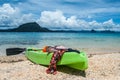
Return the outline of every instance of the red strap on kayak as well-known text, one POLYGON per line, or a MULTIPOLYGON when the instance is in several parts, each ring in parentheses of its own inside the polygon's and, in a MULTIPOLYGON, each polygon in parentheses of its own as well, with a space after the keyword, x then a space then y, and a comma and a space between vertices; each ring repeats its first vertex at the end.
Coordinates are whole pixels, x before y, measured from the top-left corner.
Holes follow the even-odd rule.
POLYGON ((50 64, 47 70, 46 71, 47 74, 54 74, 54 76, 57 72, 57 63, 61 58, 65 51, 66 50, 61 49, 59 50, 58 48, 58 50, 54 52, 51 59, 50 64))

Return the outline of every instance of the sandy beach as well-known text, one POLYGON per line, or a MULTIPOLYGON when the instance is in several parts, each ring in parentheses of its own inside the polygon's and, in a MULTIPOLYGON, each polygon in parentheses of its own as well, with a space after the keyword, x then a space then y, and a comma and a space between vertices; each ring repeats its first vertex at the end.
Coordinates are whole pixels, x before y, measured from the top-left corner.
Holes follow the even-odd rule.
POLYGON ((88 56, 89 63, 89 67, 88 69, 84 71, 80 71, 73 69, 70 68, 65 66, 58 66, 57 70, 58 70, 57 74, 55 75, 50 74, 46 74, 46 72, 45 72, 47 68, 46 66, 38 65, 33 63, 26 59, 26 58, 23 54, 19 55, 9 56, 1 56, 0 59, 0 80, 120 80, 120 54, 118 51, 118 53, 100 54, 87 54, 88 56))

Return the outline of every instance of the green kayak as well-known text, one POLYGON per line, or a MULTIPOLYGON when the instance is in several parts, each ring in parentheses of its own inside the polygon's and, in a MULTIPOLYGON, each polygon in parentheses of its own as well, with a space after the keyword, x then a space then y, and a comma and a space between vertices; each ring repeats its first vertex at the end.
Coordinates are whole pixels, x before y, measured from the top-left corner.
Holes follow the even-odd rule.
MULTIPOLYGON (((84 70, 88 68, 88 60, 85 52, 80 52, 80 54, 73 52, 65 52, 62 57, 61 60, 56 64, 59 65, 65 65, 72 68, 80 70, 84 70)), ((51 53, 48 55, 46 55, 48 54, 39 49, 36 49, 28 48, 25 53, 26 57, 31 61, 37 64, 46 65, 50 65, 50 61, 53 53, 51 53)))

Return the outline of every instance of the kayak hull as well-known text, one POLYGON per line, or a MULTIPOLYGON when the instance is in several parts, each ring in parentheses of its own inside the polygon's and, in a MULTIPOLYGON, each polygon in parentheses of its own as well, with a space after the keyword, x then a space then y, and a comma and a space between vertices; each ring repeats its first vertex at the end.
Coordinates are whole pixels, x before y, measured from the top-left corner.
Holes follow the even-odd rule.
MULTIPOLYGON (((85 52, 80 52, 80 54, 73 52, 65 52, 62 57, 60 61, 58 61, 57 65, 65 65, 72 68, 80 70, 84 70, 88 68, 88 60, 85 52)), ((31 61, 37 64, 46 65, 50 65, 50 61, 53 53, 51 53, 48 55, 47 53, 43 52, 41 51, 43 50, 37 49, 28 48, 25 53, 26 57, 31 61)))

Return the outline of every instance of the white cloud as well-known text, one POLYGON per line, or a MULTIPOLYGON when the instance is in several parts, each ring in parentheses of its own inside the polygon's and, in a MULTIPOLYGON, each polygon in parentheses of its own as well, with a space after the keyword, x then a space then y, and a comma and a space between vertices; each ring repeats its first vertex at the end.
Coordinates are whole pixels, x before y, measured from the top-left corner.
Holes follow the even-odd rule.
POLYGON ((0 14, 14 14, 16 11, 17 10, 13 8, 8 4, 3 4, 2 8, 1 6, 0 9, 0 14))
POLYGON ((104 22, 103 25, 104 29, 106 30, 119 31, 120 31, 120 24, 118 24, 116 25, 113 21, 112 19, 109 20, 104 22))
POLYGON ((13 23, 12 21, 11 26, 15 26, 14 25, 18 26, 22 24, 30 22, 34 22, 35 20, 33 18, 33 14, 29 13, 30 14, 24 14, 20 17, 13 19, 13 23))
POLYGON ((77 16, 72 16, 68 18, 67 18, 63 15, 62 11, 57 10, 55 11, 51 12, 53 11, 43 11, 41 14, 40 19, 37 20, 37 22, 41 25, 45 26, 46 28, 46 26, 50 28, 58 28, 56 29, 60 28, 61 29, 68 28, 72 27, 71 28, 75 26, 77 26, 75 27, 79 26, 78 21, 76 17, 77 16))
MULTIPOLYGON (((110 20, 103 22, 98 22, 94 20, 89 22, 82 19, 78 19, 77 17, 79 16, 73 16, 75 15, 68 17, 66 17, 63 13, 63 12, 59 10, 53 11, 45 11, 41 12, 40 18, 36 20, 35 19, 33 14, 32 13, 24 14, 20 11, 22 10, 17 7, 13 7, 9 4, 2 4, 4 5, 0 6, 0 26, 9 25, 7 26, 13 27, 17 27, 22 24, 27 22, 31 22, 35 21, 41 25, 41 26, 46 27, 50 29, 62 29, 71 30, 69 29, 74 30, 93 30, 91 29, 98 30, 107 30, 120 31, 120 24, 115 24, 111 18, 110 20)), ((93 16, 88 16, 88 18, 90 18, 93 16)), ((101 9, 100 12, 102 11, 101 9)), ((97 12, 96 10, 95 12, 97 12)))
POLYGON ((0 8, 0 25, 9 25, 12 21, 12 19, 11 19, 17 10, 15 7, 15 9, 13 8, 8 4, 3 4, 0 8))
POLYGON ((40 19, 37 20, 38 23, 44 27, 46 27, 50 29, 66 29, 81 30, 92 30, 92 29, 100 31, 101 30, 107 30, 116 31, 120 31, 120 26, 119 24, 115 24, 112 19, 109 20, 102 23, 102 22, 100 23, 96 21, 87 22, 87 21, 80 19, 79 19, 75 16, 68 17, 68 18, 63 15, 62 11, 57 10, 55 11, 43 11, 41 14, 40 19))
POLYGON ((33 14, 29 13, 30 14, 22 14, 19 8, 17 7, 12 7, 10 4, 6 3, 8 4, 3 4, 0 8, 0 26, 4 26, 5 28, 6 25, 11 27, 8 28, 15 27, 17 27, 21 24, 28 22, 35 21, 33 18, 33 14))
POLYGON ((58 28, 58 26, 61 27, 59 26, 64 26, 64 22, 66 21, 66 17, 62 15, 64 14, 60 11, 54 11, 56 12, 48 11, 43 11, 41 14, 40 19, 37 20, 37 21, 40 25, 52 27, 56 28, 54 27, 58 28), (54 25, 53 26, 53 24, 54 24, 54 25))

